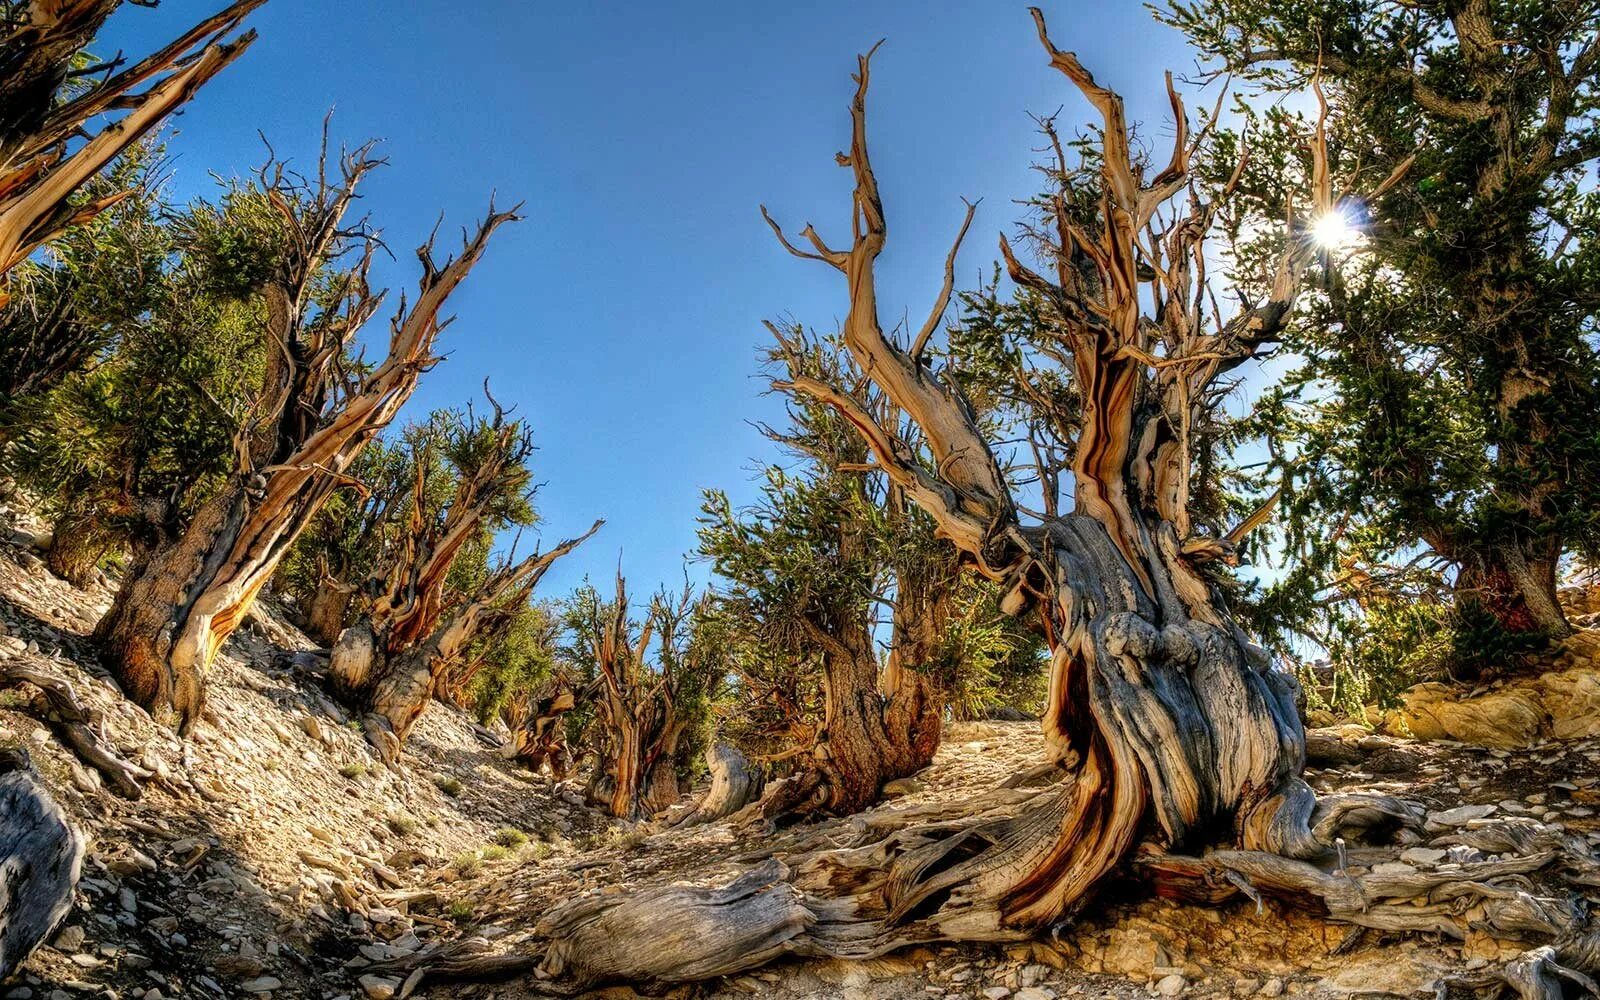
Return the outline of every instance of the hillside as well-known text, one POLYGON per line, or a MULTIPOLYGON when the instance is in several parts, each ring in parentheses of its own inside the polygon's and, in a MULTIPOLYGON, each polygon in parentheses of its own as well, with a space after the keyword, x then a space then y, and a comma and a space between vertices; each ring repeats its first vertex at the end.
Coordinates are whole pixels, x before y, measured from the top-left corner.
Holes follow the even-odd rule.
MULTIPOLYGON (((103 738, 152 775, 139 801, 118 798, 49 736, 12 694, 0 706, 0 746, 26 746, 57 798, 93 839, 72 918, 5 994, 11 1000, 59 1000, 95 996, 156 1000, 179 997, 518 996, 540 990, 535 924, 550 905, 582 895, 679 881, 718 884, 764 858, 849 843, 882 818, 976 802, 1043 752, 1035 722, 952 726, 931 769, 896 787, 899 799, 851 819, 802 824, 763 838, 719 824, 662 833, 603 818, 569 786, 555 786, 501 760, 464 715, 439 703, 428 708, 398 769, 380 766, 347 715, 282 655, 312 645, 265 602, 211 671, 209 712, 186 745, 114 693, 84 639, 110 597, 107 588, 78 591, 48 573, 25 545, 0 545, 0 656, 58 671, 98 713, 103 738), (468 954, 506 956, 504 985, 461 984, 438 975, 465 940, 468 954)), ((1354 931, 1267 902, 1208 909, 1166 905, 1119 881, 1083 918, 1035 945, 914 947, 870 962, 797 961, 706 985, 705 996, 1018 998, 1172 996, 1425 996, 1440 976, 1468 972, 1515 955, 1523 945, 1482 933, 1457 941, 1354 931)), ((1435 843, 1401 855, 1401 866, 1432 867, 1500 858, 1451 843, 1455 834, 1501 825, 1568 836, 1592 855, 1600 846, 1600 740, 1539 744, 1515 751, 1393 739, 1350 726, 1313 732, 1311 782, 1321 792, 1362 790, 1415 798, 1431 809, 1435 843)))

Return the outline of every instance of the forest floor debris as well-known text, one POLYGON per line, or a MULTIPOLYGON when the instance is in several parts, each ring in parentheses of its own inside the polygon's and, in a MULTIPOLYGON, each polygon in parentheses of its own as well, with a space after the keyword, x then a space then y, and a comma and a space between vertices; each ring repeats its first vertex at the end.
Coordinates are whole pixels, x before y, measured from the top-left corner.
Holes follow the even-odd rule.
MULTIPOLYGON (((81 592, 50 575, 25 544, 0 545, 0 657, 39 665, 69 679, 78 696, 101 714, 101 737, 152 776, 138 802, 115 796, 16 701, 0 700, 0 746, 26 746, 60 803, 91 837, 89 857, 71 918, 0 994, 6 1000, 165 1000, 177 997, 467 997, 484 1000, 528 995, 536 980, 451 985, 367 970, 424 951, 434 942, 473 935, 498 948, 525 934, 547 907, 575 895, 623 886, 725 880, 758 858, 822 846, 872 816, 799 824, 764 838, 734 833, 725 822, 660 833, 608 819, 585 805, 576 787, 551 785, 505 762, 479 739, 471 718, 438 704, 428 708, 398 770, 381 765, 347 715, 277 653, 312 645, 268 606, 237 634, 212 673, 210 713, 187 746, 114 693, 85 636, 111 596, 104 586, 81 592)), ((1049 940, 1026 945, 914 948, 867 963, 789 962, 699 988, 699 995, 725 1000, 744 996, 996 1000, 1281 996, 1328 998, 1426 995, 1432 979, 1507 958, 1506 945, 1488 938, 1455 942, 1360 932, 1275 906, 1184 907, 1149 898, 1132 884, 1112 884, 1089 914, 1049 940)), ((1319 792, 1364 790, 1422 800, 1435 828, 1472 828, 1506 816, 1525 817, 1581 835, 1600 853, 1600 740, 1549 742, 1518 751, 1391 739, 1353 726, 1318 732, 1308 778, 1319 792)), ((1035 722, 991 722, 950 726, 934 765, 899 786, 880 810, 917 808, 976 794, 1035 764, 1043 748, 1035 722)), ((1435 848, 1416 846, 1402 860, 1419 868, 1448 862, 1435 848)))

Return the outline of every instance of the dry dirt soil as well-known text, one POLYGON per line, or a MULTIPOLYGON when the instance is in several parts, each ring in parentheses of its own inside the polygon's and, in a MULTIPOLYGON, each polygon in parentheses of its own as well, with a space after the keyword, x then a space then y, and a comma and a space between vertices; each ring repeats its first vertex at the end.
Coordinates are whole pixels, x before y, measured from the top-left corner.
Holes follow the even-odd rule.
MULTIPOLYGON (((674 881, 718 883, 761 858, 844 840, 866 817, 802 824, 765 838, 737 837, 723 824, 658 834, 612 821, 584 805, 575 786, 556 785, 504 762, 467 717, 443 705, 430 706, 396 771, 377 763, 347 715, 280 653, 312 646, 269 603, 231 642, 209 677, 209 714, 186 745, 117 695, 85 638, 111 597, 107 585, 80 592, 52 576, 26 547, 0 543, 0 658, 23 657, 69 678, 81 698, 99 710, 104 739, 154 775, 137 802, 117 797, 60 748, 15 695, 0 693, 0 747, 25 745, 56 796, 92 839, 74 911, 66 924, 0 992, 2 1000, 163 1000, 181 997, 523 997, 542 993, 537 977, 467 984, 373 975, 372 963, 426 953, 440 941, 477 936, 488 949, 513 951, 548 905, 583 893, 674 881)), ((678 992, 713 997, 955 998, 1318 997, 1431 996, 1435 978, 1498 960, 1514 948, 1491 939, 1455 941, 1358 933, 1266 904, 1213 909, 1181 908, 1145 898, 1134 885, 1112 885, 1090 913, 1036 945, 917 948, 870 963, 795 962, 678 992)), ((1354 727, 1320 735, 1324 745, 1367 746, 1355 761, 1310 774, 1319 790, 1366 789, 1410 796, 1438 811, 1479 804, 1463 824, 1513 816, 1562 827, 1600 846, 1600 742, 1549 743, 1516 752, 1377 739, 1354 727)), ((1041 759, 1036 723, 996 723, 951 726, 936 762, 882 809, 913 808, 975 795, 1041 759)))

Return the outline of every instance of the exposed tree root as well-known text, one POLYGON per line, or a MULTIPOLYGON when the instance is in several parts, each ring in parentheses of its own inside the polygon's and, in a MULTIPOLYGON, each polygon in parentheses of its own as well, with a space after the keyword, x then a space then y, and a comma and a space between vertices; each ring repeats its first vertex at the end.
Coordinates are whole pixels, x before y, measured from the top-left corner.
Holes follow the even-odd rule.
MULTIPOLYGON (((612 982, 671 984, 736 975, 785 956, 866 960, 909 945, 951 940, 1014 941, 1034 937, 1041 928, 1007 926, 976 907, 961 924, 938 916, 974 877, 973 864, 1017 866, 1030 863, 1039 842, 1037 829, 1069 816, 1078 792, 1071 781, 1034 788, 998 787, 972 799, 904 809, 882 809, 856 817, 847 843, 782 859, 770 858, 722 887, 675 886, 585 896, 550 909, 516 952, 496 952, 480 939, 468 939, 395 964, 390 970, 469 979, 537 968, 538 988, 551 993, 579 992, 612 982)), ((1307 833, 1321 848, 1304 860, 1259 850, 1218 850, 1195 856, 1167 852, 1151 841, 1137 850, 1127 868, 1165 898, 1214 906, 1240 897, 1319 912, 1332 921, 1389 932, 1439 934, 1462 941, 1470 932, 1530 945, 1523 956, 1499 968, 1439 981, 1492 996, 1513 994, 1525 1000, 1555 1000, 1587 985, 1600 966, 1600 936, 1573 890, 1600 886, 1600 865, 1581 841, 1526 818, 1501 819, 1474 830, 1452 829, 1431 839, 1432 847, 1454 851, 1434 868, 1394 865, 1400 845, 1421 843, 1425 814, 1414 804, 1376 795, 1329 796, 1307 818, 1307 833), (1393 846, 1362 846, 1369 836, 1400 842, 1393 846)))
POLYGON ((139 799, 143 793, 143 782, 150 778, 151 774, 121 757, 98 737, 95 730, 98 720, 96 714, 81 703, 68 682, 42 668, 18 661, 0 664, 0 687, 30 685, 39 692, 31 704, 34 711, 83 762, 98 771, 111 789, 124 798, 139 799))

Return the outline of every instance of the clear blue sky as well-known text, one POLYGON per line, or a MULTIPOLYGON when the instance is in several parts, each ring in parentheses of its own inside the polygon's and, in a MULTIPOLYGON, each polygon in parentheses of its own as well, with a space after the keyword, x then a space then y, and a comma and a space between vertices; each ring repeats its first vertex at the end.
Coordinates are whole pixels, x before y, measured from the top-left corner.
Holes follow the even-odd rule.
MULTIPOLYGON (((1012 200, 1031 192, 1032 113, 1065 108, 1062 123, 1086 121, 1089 111, 1063 78, 1047 67, 1024 5, 982 0, 813 0, 805 3, 486 0, 270 0, 251 20, 261 39, 176 118, 175 188, 182 196, 207 190, 210 173, 240 174, 262 159, 259 129, 280 153, 310 165, 324 112, 334 107, 334 136, 352 143, 375 136, 392 164, 367 182, 365 205, 398 257, 379 276, 395 290, 415 283, 413 249, 444 211, 449 234, 476 221, 494 190, 503 206, 524 199, 526 220, 503 231, 452 303, 458 319, 442 338, 449 359, 425 377, 407 415, 476 398, 483 378, 535 426, 545 544, 607 517, 607 527, 548 576, 544 594, 561 594, 588 573, 604 579, 621 555, 635 594, 679 577, 682 554, 692 551, 701 488, 722 486, 738 501, 754 495, 753 470, 772 453, 748 422, 779 412, 754 365, 764 317, 790 315, 832 330, 846 303, 837 273, 782 253, 758 215, 760 202, 796 231, 808 219, 841 244, 848 233, 849 176, 831 158, 849 143, 847 110, 855 53, 886 37, 875 62, 868 120, 891 233, 879 278, 886 318, 926 313, 965 196, 984 199, 958 270, 970 286, 995 258, 995 237, 1016 215, 1012 200)), ((1101 81, 1119 90, 1156 142, 1170 134, 1161 72, 1193 67, 1182 40, 1132 0, 1044 4, 1057 45, 1077 51, 1101 81)), ((140 55, 222 4, 222 0, 167 0, 155 11, 125 5, 96 49, 140 55)))

